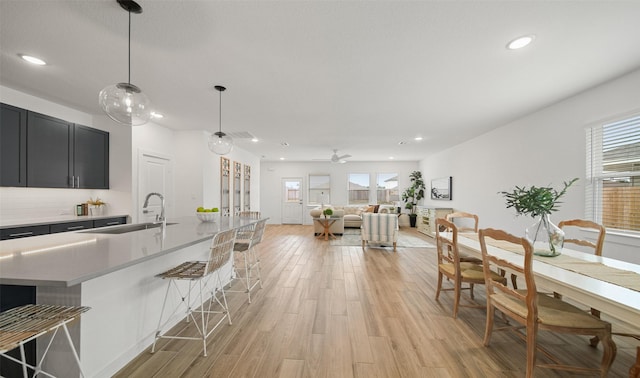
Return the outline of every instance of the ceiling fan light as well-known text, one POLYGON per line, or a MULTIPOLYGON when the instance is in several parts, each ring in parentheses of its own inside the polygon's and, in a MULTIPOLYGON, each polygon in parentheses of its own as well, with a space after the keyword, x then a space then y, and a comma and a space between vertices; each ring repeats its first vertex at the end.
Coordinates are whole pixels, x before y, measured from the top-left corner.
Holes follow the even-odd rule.
POLYGON ((117 122, 122 124, 134 126, 143 125, 148 122, 151 116, 151 108, 149 99, 137 86, 127 83, 117 83, 119 84, 110 85, 104 88, 99 94, 99 103, 104 112, 112 119, 117 122))
POLYGON ((210 135, 208 142, 208 146, 209 150, 219 155, 225 155, 231 152, 233 148, 233 142, 232 138, 224 133, 220 132, 215 133, 210 135))

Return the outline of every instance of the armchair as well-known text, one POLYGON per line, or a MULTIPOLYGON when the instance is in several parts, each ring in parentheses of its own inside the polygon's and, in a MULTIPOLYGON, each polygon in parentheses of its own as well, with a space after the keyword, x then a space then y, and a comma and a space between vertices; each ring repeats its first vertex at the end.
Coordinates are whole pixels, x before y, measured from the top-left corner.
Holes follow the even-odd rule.
POLYGON ((389 242, 393 242, 393 250, 395 253, 399 234, 398 217, 396 214, 372 213, 362 213, 362 224, 361 229, 362 245, 363 251, 367 242, 376 242, 380 243, 389 242))

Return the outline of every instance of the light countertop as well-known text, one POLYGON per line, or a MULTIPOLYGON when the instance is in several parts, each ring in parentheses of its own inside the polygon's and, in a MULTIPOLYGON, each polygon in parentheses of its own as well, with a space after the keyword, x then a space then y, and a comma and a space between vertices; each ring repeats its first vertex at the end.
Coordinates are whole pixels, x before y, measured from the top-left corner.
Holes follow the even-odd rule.
POLYGON ((234 217, 221 217, 218 221, 211 223, 202 223, 194 216, 169 220, 174 225, 167 225, 163 233, 161 227, 119 234, 103 234, 98 232, 123 226, 116 226, 0 241, 0 284, 39 286, 72 286, 86 281, 210 239, 218 232, 232 228, 238 228, 258 222, 254 219, 234 217))

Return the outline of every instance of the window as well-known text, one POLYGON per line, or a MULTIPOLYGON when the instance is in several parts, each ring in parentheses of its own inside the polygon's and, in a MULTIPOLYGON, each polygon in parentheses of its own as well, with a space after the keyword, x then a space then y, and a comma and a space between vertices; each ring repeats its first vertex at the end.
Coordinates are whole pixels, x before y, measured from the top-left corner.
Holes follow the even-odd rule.
POLYGON ((587 145, 587 176, 586 207, 587 217, 609 228, 625 231, 640 232, 640 113, 632 117, 587 129, 586 141, 587 145))
POLYGON ((330 204, 330 175, 326 174, 309 174, 309 199, 308 204, 330 204))
POLYGON ((350 173, 348 177, 349 181, 348 186, 349 200, 349 204, 368 204, 369 202, 370 174, 366 173, 350 173))
POLYGON ((398 178, 398 173, 378 173, 377 176, 377 204, 389 204, 393 205, 397 201, 399 201, 398 178))

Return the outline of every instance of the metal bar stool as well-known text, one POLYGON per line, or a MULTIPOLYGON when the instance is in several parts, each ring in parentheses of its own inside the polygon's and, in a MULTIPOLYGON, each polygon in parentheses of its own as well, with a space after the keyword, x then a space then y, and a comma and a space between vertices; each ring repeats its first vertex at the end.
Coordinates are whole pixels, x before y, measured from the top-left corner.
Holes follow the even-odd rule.
POLYGON ((218 233, 213 237, 208 261, 193 261, 187 262, 155 276, 169 280, 151 353, 155 352, 156 343, 160 338, 194 340, 202 340, 203 346, 203 355, 207 357, 206 339, 226 318, 229 324, 232 324, 224 289, 220 276, 220 268, 229 261, 236 237, 236 229, 218 233), (186 322, 193 321, 200 337, 173 336, 164 334, 161 332, 171 320, 182 305, 186 307, 186 322), (182 300, 163 324, 162 320, 170 290, 173 285, 182 300), (209 328, 210 314, 224 314, 214 326, 209 328), (185 296, 177 281, 188 281, 188 288, 185 296), (211 309, 216 302, 221 308, 220 312, 211 309), (198 290, 192 300, 192 290, 198 290), (194 313, 200 315, 199 321, 195 318, 194 313), (222 302, 218 296, 217 291, 221 292, 222 302), (207 290, 210 294, 210 298, 205 297, 207 290), (208 305, 204 305, 208 298, 208 305))
POLYGON ((244 291, 236 290, 226 290, 229 292, 242 292, 247 293, 249 303, 251 303, 251 292, 258 284, 262 289, 262 282, 260 268, 260 261, 256 251, 256 247, 262 240, 266 224, 266 218, 252 225, 238 231, 238 236, 234 245, 234 252, 238 253, 238 259, 234 254, 234 275, 233 279, 237 279, 241 281, 245 289, 244 291), (236 260, 241 260, 243 264, 240 266, 236 260), (244 270, 244 274, 239 273, 244 270))
POLYGON ((63 329, 81 373, 84 377, 79 357, 73 343, 66 324, 72 321, 91 308, 87 307, 35 304, 30 304, 8 310, 0 314, 0 355, 22 365, 23 377, 28 377, 28 369, 34 370, 33 376, 40 374, 55 378, 53 375, 42 370, 42 365, 46 356, 59 329, 63 329), (41 358, 35 366, 28 364, 25 357, 24 344, 52 331, 53 333, 41 358), (11 350, 20 347, 20 361, 6 353, 11 350))

